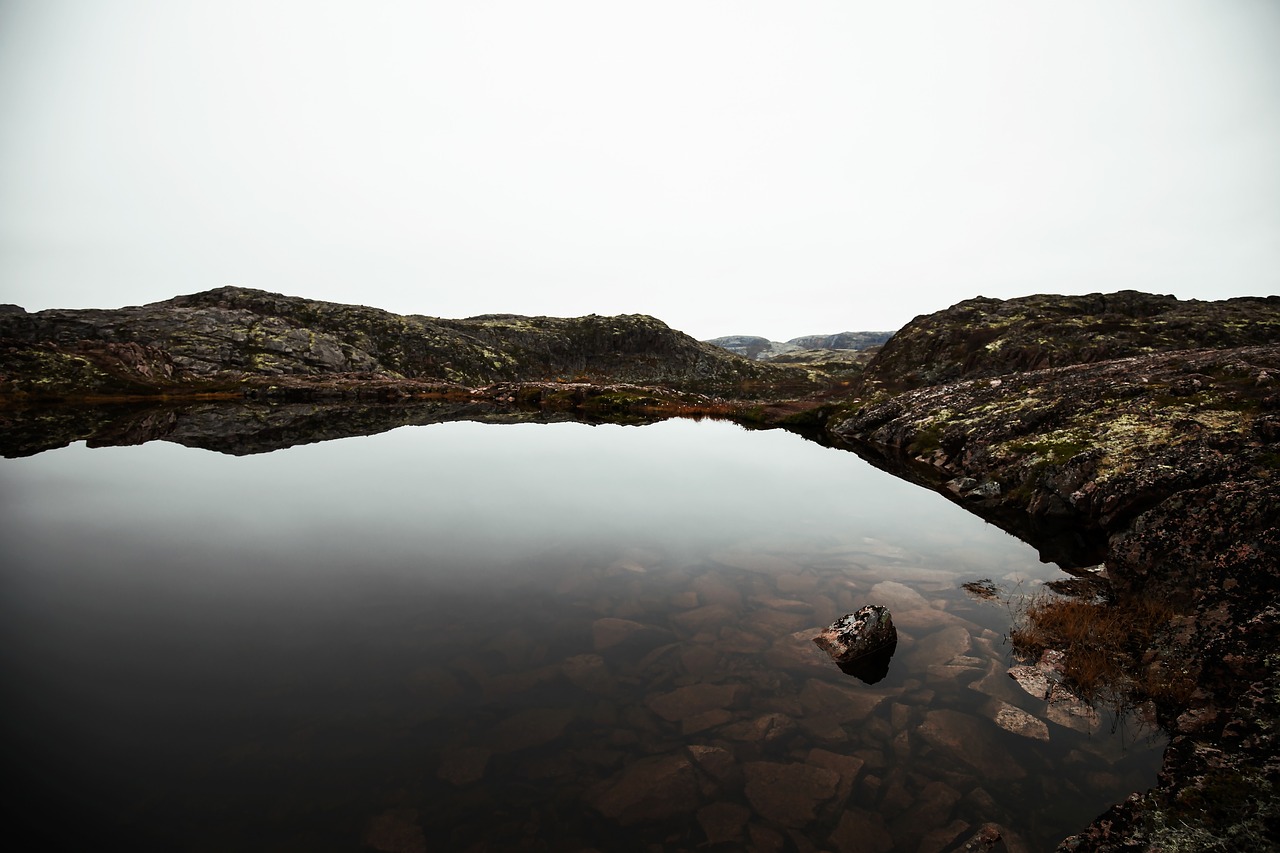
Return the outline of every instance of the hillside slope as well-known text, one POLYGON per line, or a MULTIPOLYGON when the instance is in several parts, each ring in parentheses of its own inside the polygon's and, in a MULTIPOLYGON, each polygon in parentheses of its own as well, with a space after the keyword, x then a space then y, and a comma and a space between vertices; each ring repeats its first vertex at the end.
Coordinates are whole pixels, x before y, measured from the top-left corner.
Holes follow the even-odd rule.
POLYGON ((415 315, 404 316, 369 307, 325 302, 236 287, 225 287, 142 306, 113 309, 54 309, 31 313, 12 307, 0 313, 0 338, 9 339, 0 373, 0 393, 40 397, 91 387, 95 393, 138 392, 160 385, 180 387, 194 382, 250 376, 316 377, 358 375, 387 379, 445 382, 473 387, 501 381, 576 381, 652 385, 726 394, 748 394, 763 388, 812 388, 807 372, 757 364, 698 341, 649 316, 556 318, 503 315, 451 320, 415 315))
POLYGON ((918 316, 890 338, 864 372, 864 391, 899 391, 962 380, 1184 349, 1265 345, 1280 342, 1280 296, 1246 297, 1210 302, 1128 291, 1078 296, 1037 295, 1007 300, 972 298, 933 314, 918 316))

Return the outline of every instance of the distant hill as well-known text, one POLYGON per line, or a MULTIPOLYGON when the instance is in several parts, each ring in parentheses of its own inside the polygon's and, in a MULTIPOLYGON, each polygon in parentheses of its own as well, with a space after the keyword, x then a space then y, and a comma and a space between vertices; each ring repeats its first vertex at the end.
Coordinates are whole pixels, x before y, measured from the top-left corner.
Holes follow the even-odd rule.
POLYGON ((772 341, 764 337, 741 335, 726 336, 704 341, 750 359, 761 361, 772 361, 778 357, 804 350, 848 350, 859 351, 884 344, 894 333, 889 331, 859 332, 848 331, 829 335, 808 335, 795 338, 785 342, 772 341))

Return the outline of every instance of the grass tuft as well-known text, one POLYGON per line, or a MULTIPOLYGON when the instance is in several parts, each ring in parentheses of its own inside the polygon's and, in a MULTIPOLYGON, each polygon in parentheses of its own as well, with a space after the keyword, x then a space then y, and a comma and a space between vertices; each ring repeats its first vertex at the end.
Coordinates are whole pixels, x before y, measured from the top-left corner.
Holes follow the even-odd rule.
POLYGON ((1111 601, 1060 596, 1046 591, 1029 597, 1018 608, 1009 636, 1016 654, 1035 660, 1046 648, 1064 651, 1064 675, 1072 687, 1085 699, 1122 705, 1152 699, 1158 702, 1183 702, 1195 687, 1193 675, 1161 658, 1158 652, 1177 610, 1165 599, 1146 596, 1131 596, 1111 601))

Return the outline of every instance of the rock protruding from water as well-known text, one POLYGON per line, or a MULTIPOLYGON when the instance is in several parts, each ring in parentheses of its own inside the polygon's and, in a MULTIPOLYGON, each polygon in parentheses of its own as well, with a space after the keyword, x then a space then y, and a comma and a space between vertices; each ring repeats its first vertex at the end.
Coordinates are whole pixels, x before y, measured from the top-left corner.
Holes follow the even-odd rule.
POLYGON ((888 662, 897 644, 897 632, 888 608, 878 605, 867 605, 854 612, 841 617, 813 638, 813 642, 827 653, 846 673, 854 675, 869 683, 877 682, 887 674, 888 662))

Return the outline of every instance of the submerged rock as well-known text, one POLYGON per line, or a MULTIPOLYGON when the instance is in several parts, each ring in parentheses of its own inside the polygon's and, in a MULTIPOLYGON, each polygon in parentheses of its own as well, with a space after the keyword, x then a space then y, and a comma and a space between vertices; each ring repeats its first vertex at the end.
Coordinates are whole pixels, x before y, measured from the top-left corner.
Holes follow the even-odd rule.
POLYGON ((835 796, 840 782, 839 773, 830 770, 801 763, 748 762, 744 766, 745 794, 755 811, 763 817, 784 826, 802 827, 815 819, 818 807, 835 796))
MULTIPOLYGON (((897 632, 888 609, 879 605, 868 605, 838 619, 813 639, 814 643, 829 654, 841 666, 854 664, 877 653, 883 654, 887 649, 890 655, 897 642, 897 632)), ((884 662, 887 672, 887 658, 884 662)))

